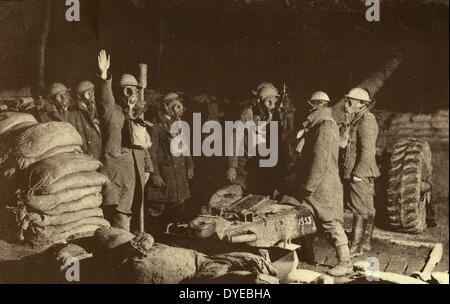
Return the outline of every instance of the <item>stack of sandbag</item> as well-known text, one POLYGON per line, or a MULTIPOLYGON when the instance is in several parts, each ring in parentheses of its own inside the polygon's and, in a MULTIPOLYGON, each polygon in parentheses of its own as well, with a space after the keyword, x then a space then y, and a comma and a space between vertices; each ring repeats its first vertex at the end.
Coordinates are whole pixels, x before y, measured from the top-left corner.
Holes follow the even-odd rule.
POLYGON ((380 129, 379 138, 378 137, 379 146, 386 146, 401 138, 412 137, 418 138, 426 141, 432 144, 449 143, 449 113, 448 109, 444 109, 432 114, 395 113, 390 114, 384 111, 375 112, 380 129))
POLYGON ((3 144, 0 184, 6 186, 0 190, 1 194, 8 198, 8 204, 15 213, 19 229, 19 238, 35 245, 48 245, 76 238, 90 236, 100 227, 108 227, 109 223, 104 218, 100 206, 102 202, 101 190, 104 184, 108 182, 107 177, 97 171, 103 166, 100 161, 81 153, 82 138, 71 124, 62 122, 51 122, 43 124, 33 123, 17 130, 10 131, 15 127, 13 123, 0 134, 0 143, 3 144))

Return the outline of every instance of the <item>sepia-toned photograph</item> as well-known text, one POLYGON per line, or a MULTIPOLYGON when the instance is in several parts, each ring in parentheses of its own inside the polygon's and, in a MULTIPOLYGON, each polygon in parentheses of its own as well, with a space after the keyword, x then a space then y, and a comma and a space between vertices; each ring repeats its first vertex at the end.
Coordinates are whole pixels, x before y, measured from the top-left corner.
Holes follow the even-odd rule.
POLYGON ((449 284, 449 0, 25 0, 21 1, 0 1, 0 284, 165 284, 178 286, 168 295, 178 302, 242 301, 263 299, 275 301, 279 296, 270 285, 329 284, 449 284))

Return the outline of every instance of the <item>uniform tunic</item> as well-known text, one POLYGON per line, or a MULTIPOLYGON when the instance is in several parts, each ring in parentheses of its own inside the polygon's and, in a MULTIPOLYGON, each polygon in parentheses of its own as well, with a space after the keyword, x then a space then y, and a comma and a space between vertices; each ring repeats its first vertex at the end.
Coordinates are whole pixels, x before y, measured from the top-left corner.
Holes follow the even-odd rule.
MULTIPOLYGON (((233 183, 241 186, 246 193, 260 194, 265 195, 271 195, 275 189, 279 189, 282 181, 282 170, 281 147, 283 132, 282 126, 278 123, 278 133, 276 134, 278 143, 276 152, 278 155, 277 163, 272 167, 261 167, 260 162, 263 158, 259 156, 257 146, 255 149, 256 155, 249 155, 248 139, 249 137, 246 131, 238 144, 236 136, 233 137, 233 141, 234 151, 237 152, 239 147, 243 147, 244 155, 236 155, 227 157, 228 168, 232 168, 236 169, 237 176, 233 183)), ((245 107, 240 114, 240 121, 244 123, 253 122, 257 126, 260 121, 259 116, 255 115, 251 107, 245 107)), ((265 129, 266 135, 266 147, 275 143, 271 140, 270 127, 268 124, 265 129)), ((280 122, 278 117, 273 117, 272 122, 280 122)))
POLYGON ((153 168, 148 150, 131 144, 130 123, 124 114, 122 107, 116 104, 112 91, 112 77, 108 74, 108 79, 104 80, 99 77, 97 78, 96 93, 96 99, 101 131, 103 136, 103 155, 102 160, 105 166, 103 173, 109 177, 111 181, 104 189, 104 205, 116 206, 116 211, 126 214, 131 214, 135 211, 136 205, 142 201, 144 183, 145 181, 145 172, 152 172, 153 168))
POLYGON ((355 120, 356 122, 350 127, 349 136, 349 142, 346 148, 342 150, 341 160, 346 202, 353 213, 367 217, 375 214, 374 201, 373 202, 374 190, 374 179, 380 175, 376 160, 376 143, 378 132, 378 126, 375 116, 367 110, 362 111, 355 120), (362 181, 356 182, 352 181, 352 176, 360 177, 362 181))
POLYGON ((187 170, 194 167, 191 156, 173 156, 170 149, 170 143, 172 138, 169 133, 171 121, 163 113, 159 112, 156 118, 153 122, 153 126, 150 131, 152 143, 152 147, 150 149, 150 153, 154 167, 154 171, 152 175, 160 175, 164 181, 165 185, 161 188, 155 187, 149 183, 146 188, 146 200, 153 201, 172 203, 185 201, 190 198, 190 194, 189 185, 187 177, 187 170))
POLYGON ((296 177, 292 186, 292 195, 305 205, 309 206, 314 213, 316 221, 323 230, 333 245, 337 247, 343 245, 347 245, 348 241, 342 226, 343 222, 343 191, 339 173, 338 161, 340 136, 338 127, 332 116, 330 108, 322 108, 313 112, 308 116, 307 121, 308 130, 304 135, 305 142, 301 154, 297 160, 295 166, 296 177))

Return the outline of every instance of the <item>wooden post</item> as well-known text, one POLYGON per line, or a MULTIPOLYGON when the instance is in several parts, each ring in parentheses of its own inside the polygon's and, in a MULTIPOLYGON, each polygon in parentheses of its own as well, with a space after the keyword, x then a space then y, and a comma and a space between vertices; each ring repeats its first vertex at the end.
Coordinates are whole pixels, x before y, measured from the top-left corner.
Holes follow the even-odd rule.
MULTIPOLYGON (((147 81, 148 75, 147 64, 142 63, 140 64, 139 65, 139 77, 138 81, 140 86, 141 86, 141 96, 142 100, 145 100, 145 88, 146 90, 148 84, 147 81)), ((139 229, 141 233, 145 233, 145 208, 144 204, 145 204, 144 196, 145 188, 145 184, 141 186, 141 190, 142 196, 140 209, 139 224, 139 229)), ((142 117, 143 119, 143 115, 142 113, 142 117)))
POLYGON ((162 75, 163 63, 164 45, 165 35, 165 26, 164 15, 164 11, 161 12, 160 21, 160 39, 159 43, 158 60, 158 73, 157 77, 158 81, 158 88, 162 90, 162 83, 163 79, 162 75))
POLYGON ((45 88, 46 84, 46 51, 49 32, 51 20, 52 10, 52 0, 45 0, 43 22, 39 38, 38 45, 38 61, 37 82, 41 88, 45 88))

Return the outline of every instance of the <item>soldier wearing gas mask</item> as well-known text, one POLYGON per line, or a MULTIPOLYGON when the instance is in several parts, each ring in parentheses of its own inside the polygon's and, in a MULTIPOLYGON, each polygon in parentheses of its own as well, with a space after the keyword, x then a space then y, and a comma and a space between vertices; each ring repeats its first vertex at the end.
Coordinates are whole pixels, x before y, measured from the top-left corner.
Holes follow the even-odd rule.
POLYGON ((71 90, 61 83, 57 82, 51 85, 48 90, 48 98, 49 102, 52 107, 53 108, 49 111, 45 115, 40 118, 41 122, 58 121, 68 121, 69 111, 70 105, 71 107, 72 100, 70 92, 71 90))
POLYGON ((151 145, 150 136, 147 131, 148 123, 144 122, 143 115, 146 109, 145 102, 141 99, 138 82, 132 75, 126 74, 121 77, 116 96, 114 96, 112 88, 112 76, 108 72, 110 65, 110 58, 103 49, 98 56, 98 65, 100 73, 96 87, 96 102, 102 137, 103 153, 102 157, 105 167, 103 171, 112 181, 105 187, 103 201, 105 218, 109 220, 112 226, 130 231, 137 230, 140 206, 143 202, 143 189, 153 167, 148 150, 151 145))
POLYGON ((374 179, 380 175, 376 160, 376 142, 378 134, 378 125, 375 117, 369 110, 368 106, 372 101, 367 90, 360 88, 353 88, 346 96, 345 110, 348 117, 348 121, 346 135, 346 144, 341 154, 342 175, 344 179, 344 186, 346 201, 353 214, 353 237, 350 250, 352 256, 358 256, 371 249, 371 240, 374 227, 375 210, 374 205, 374 179))
POLYGON ((193 179, 194 175, 194 164, 191 156, 178 155, 174 155, 171 150, 171 140, 179 134, 175 134, 170 131, 172 123, 181 119, 185 110, 181 97, 176 93, 169 93, 163 97, 160 110, 153 122, 154 126, 151 129, 152 146, 150 150, 154 171, 151 175, 150 180, 146 188, 146 200, 149 205, 150 223, 152 231, 157 233, 163 231, 169 223, 176 223, 182 220, 183 213, 185 206, 185 201, 190 198, 189 180, 193 179))
MULTIPOLYGON (((239 185, 243 188, 244 192, 270 195, 277 196, 278 183, 281 182, 279 160, 277 166, 268 168, 261 167, 259 163, 260 157, 256 156, 248 155, 248 138, 246 133, 244 133, 243 143, 238 143, 235 137, 233 139, 233 145, 237 148, 239 144, 244 146, 245 155, 228 156, 227 160, 228 168, 226 174, 227 179, 230 183, 239 185)), ((252 121, 256 124, 261 123, 268 123, 279 120, 277 106, 280 96, 277 88, 272 83, 264 82, 258 86, 254 92, 255 98, 252 102, 246 102, 241 105, 238 119, 244 123, 252 121)), ((257 131, 265 130, 265 141, 270 144, 270 137, 269 126, 262 128, 257 131)), ((278 143, 280 143, 280 134, 271 134, 278 137, 278 143)))
POLYGON ((100 130, 98 124, 88 110, 87 106, 84 107, 80 106, 81 102, 81 95, 87 96, 89 90, 93 96, 94 85, 89 82, 81 82, 77 89, 78 99, 78 104, 74 104, 69 89, 61 83, 55 83, 50 86, 48 98, 52 107, 50 111, 44 112, 38 112, 37 118, 39 122, 61 121, 70 123, 77 129, 83 140, 83 144, 82 148, 84 153, 96 158, 99 159, 102 151, 100 130))
POLYGON ((80 110, 86 111, 89 116, 98 124, 98 116, 95 101, 95 85, 91 82, 86 80, 80 82, 77 88, 77 105, 80 110))
POLYGON ((77 102, 76 107, 80 114, 77 117, 74 123, 83 140, 83 151, 87 154, 98 159, 100 159, 102 155, 102 148, 101 133, 95 103, 95 87, 93 83, 89 81, 81 81, 77 88, 77 102))
POLYGON ((329 97, 326 93, 319 91, 312 94, 306 105, 309 114, 297 135, 296 150, 298 154, 294 167, 295 177, 288 193, 311 209, 319 226, 323 231, 331 245, 336 249, 338 264, 327 273, 334 276, 343 276, 352 273, 352 265, 349 251, 348 240, 343 227, 344 212, 343 199, 343 190, 339 174, 338 157, 339 159, 340 137, 339 128, 332 116, 329 97))

